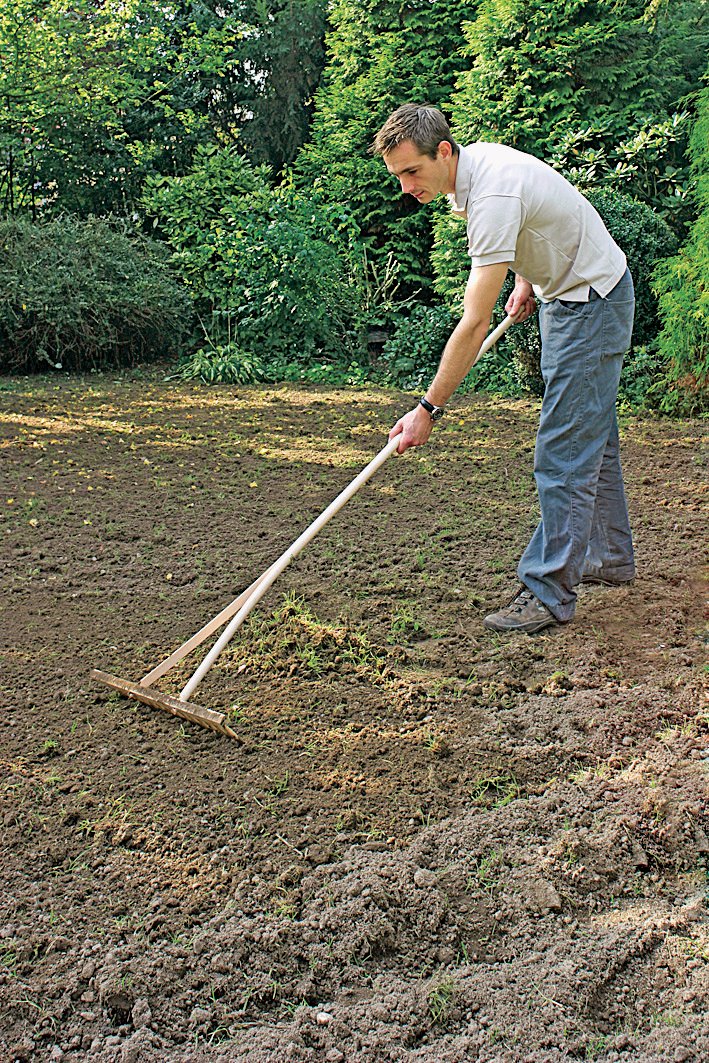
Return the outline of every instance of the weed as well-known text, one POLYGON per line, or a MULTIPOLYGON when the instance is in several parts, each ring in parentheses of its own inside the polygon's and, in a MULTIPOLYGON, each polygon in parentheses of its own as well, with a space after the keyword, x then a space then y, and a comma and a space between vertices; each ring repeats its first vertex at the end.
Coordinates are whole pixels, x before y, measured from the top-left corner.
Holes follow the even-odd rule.
POLYGON ((514 775, 508 772, 503 772, 497 775, 483 776, 476 781, 470 796, 474 804, 495 808, 502 808, 520 796, 520 788, 514 775))
POLYGON ((415 606, 407 605, 401 605, 395 612, 390 625, 390 633, 387 640, 390 644, 398 643, 403 639, 410 640, 427 635, 426 627, 421 621, 415 611, 415 606))
POLYGON ((559 854, 561 859, 569 869, 579 863, 580 857, 580 850, 578 840, 564 840, 559 854))
POLYGON ((125 798, 121 795, 110 802, 96 820, 86 819, 79 822, 77 826, 77 831, 85 837, 97 836, 101 834, 112 834, 120 829, 132 826, 132 807, 126 803, 125 798))
POLYGON ((568 778, 570 782, 576 785, 580 785, 594 778, 601 779, 609 778, 612 769, 608 763, 604 761, 598 760, 596 764, 591 767, 581 768, 569 774, 568 778))
POLYGON ((287 769, 285 773, 282 777, 273 779, 267 776, 269 782, 274 783, 268 791, 268 793, 274 797, 280 797, 287 791, 290 781, 290 773, 287 769))
POLYGON ((231 725, 243 723, 246 721, 246 711, 243 706, 238 703, 234 703, 229 709, 227 714, 228 720, 231 725))
POLYGON ((437 1025, 443 1025, 447 1020, 454 1004, 457 993, 456 983, 453 978, 447 977, 429 987, 427 997, 429 1014, 433 1023, 437 1025))
POLYGON ((424 733, 424 745, 433 755, 440 753, 444 746, 444 741, 443 737, 437 734, 433 730, 429 730, 424 733))
POLYGON ((424 828, 429 828, 432 822, 434 814, 432 811, 424 812, 423 808, 419 807, 416 811, 416 819, 421 823, 424 828))
POLYGON ((595 1060, 603 1051, 607 1045, 608 1039, 605 1035, 598 1035, 598 1036, 587 1042, 585 1046, 585 1060, 595 1060))
POLYGON ((672 938, 673 944, 681 954, 692 959, 699 959, 709 963, 709 942, 705 943, 700 942, 688 936, 672 938))
POLYGON ((231 1041, 232 1039, 229 1029, 226 1025, 220 1023, 210 1034, 206 1041, 210 1045, 219 1044, 223 1045, 226 1043, 231 1041))
POLYGON ((6 941, 0 942, 0 963, 11 975, 15 975, 17 963, 17 954, 14 947, 14 942, 6 941))
POLYGON ((281 1006, 285 1013, 292 1017, 300 1007, 307 1006, 307 1001, 305 997, 302 997, 298 1000, 285 1000, 281 1001, 281 1006))
POLYGON ((651 1014, 650 1020, 652 1026, 658 1026, 662 1025, 670 1027, 676 1027, 681 1025, 682 1019, 680 1015, 672 1011, 656 1012, 651 1014))
POLYGON ((477 888, 491 894, 500 886, 500 872, 503 866, 502 850, 494 849, 476 861, 473 871, 467 881, 466 886, 471 892, 477 888))
POLYGON ((297 903, 287 895, 282 898, 277 899, 272 908, 272 914, 277 917, 292 921, 295 920, 297 913, 297 903))

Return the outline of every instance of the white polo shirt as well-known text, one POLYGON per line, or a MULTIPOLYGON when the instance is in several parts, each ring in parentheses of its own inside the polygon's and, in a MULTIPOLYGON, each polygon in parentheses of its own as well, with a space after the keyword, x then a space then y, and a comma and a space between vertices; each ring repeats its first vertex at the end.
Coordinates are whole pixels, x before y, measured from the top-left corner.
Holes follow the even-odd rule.
POLYGON ((626 270, 626 256, 611 237, 596 210, 570 183, 551 167, 534 157, 503 145, 479 142, 459 150, 455 194, 447 197, 454 213, 467 220, 468 245, 473 267, 507 262, 511 269, 532 283, 536 295, 544 302, 558 298, 578 302, 588 301, 590 286, 603 298, 614 288, 626 270))

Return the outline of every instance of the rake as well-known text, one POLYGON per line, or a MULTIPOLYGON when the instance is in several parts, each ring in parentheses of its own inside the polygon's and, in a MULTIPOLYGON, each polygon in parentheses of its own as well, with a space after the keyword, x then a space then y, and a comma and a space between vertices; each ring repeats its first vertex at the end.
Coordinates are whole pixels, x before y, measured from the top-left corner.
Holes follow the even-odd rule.
MULTIPOLYGON (((288 565, 374 474, 398 448, 398 437, 394 437, 273 564, 267 569, 244 591, 166 658, 152 669, 137 683, 122 679, 97 669, 92 670, 91 677, 126 696, 231 738, 238 737, 227 721, 227 714, 193 703, 190 698, 234 635, 288 565), (153 685, 226 623, 227 626, 206 655, 177 697, 161 691, 153 685)), ((477 357, 481 357, 503 334, 514 321, 509 315, 485 340, 477 357)))

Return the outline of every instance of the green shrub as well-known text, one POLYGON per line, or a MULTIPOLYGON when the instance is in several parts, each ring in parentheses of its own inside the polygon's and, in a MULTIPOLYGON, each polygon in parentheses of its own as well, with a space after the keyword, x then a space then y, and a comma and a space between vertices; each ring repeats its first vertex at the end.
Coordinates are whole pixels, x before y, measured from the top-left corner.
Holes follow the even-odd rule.
POLYGON ((233 341, 239 349, 268 363, 276 359, 305 363, 319 354, 338 356, 351 337, 354 304, 346 240, 340 238, 341 210, 336 218, 333 210, 318 210, 318 205, 286 184, 273 190, 268 183, 266 171, 254 169, 232 150, 200 152, 195 168, 188 176, 150 182, 145 206, 156 218, 161 232, 174 251, 173 265, 182 275, 207 326, 213 346, 233 341))
POLYGON ((696 121, 690 141, 692 169, 696 182, 693 197, 699 211, 686 243, 675 256, 660 263, 655 274, 655 288, 658 295, 662 325, 658 345, 660 355, 667 367, 664 385, 656 390, 660 409, 673 414, 695 414, 709 411, 709 85, 699 95, 696 121))
POLYGON ((684 231, 691 215, 689 200, 690 175, 687 154, 687 139, 691 117, 689 111, 683 110, 657 118, 642 116, 633 120, 623 131, 622 138, 607 120, 599 120, 581 128, 575 128, 560 135, 551 150, 549 162, 586 195, 594 188, 620 192, 647 205, 676 232, 684 231))
POLYGON ((677 246, 677 238, 667 224, 651 208, 623 193, 607 189, 587 191, 586 196, 601 216, 612 237, 625 252, 634 283, 636 300, 635 319, 633 333, 633 347, 650 345, 655 339, 660 328, 657 300, 652 290, 651 281, 657 262, 673 252, 677 246))
POLYGON ((436 370, 445 344, 458 319, 446 306, 430 306, 418 305, 413 308, 405 319, 400 323, 393 336, 385 342, 376 372, 384 381, 402 389, 414 391, 426 387, 436 370))
POLYGON ((67 217, 42 225, 16 219, 0 220, 0 371, 17 373, 47 369, 96 369, 154 360, 177 353, 190 321, 190 303, 168 269, 167 255, 161 246, 138 235, 120 231, 116 219, 79 220, 67 217))
MULTIPOLYGON (((192 172, 184 178, 165 178, 150 182, 145 205, 173 252, 173 263, 191 293, 213 349, 234 344, 242 356, 257 360, 267 378, 303 379, 314 367, 331 365, 338 370, 366 362, 368 329, 385 324, 407 305, 398 296, 398 266, 390 259, 381 266, 373 265, 354 237, 351 217, 341 205, 322 202, 315 190, 306 195, 287 181, 272 189, 266 170, 253 168, 232 150, 202 151, 192 172)), ((216 364, 212 349, 210 364, 216 364)))
POLYGON ((243 351, 234 343, 210 345, 198 349, 178 365, 175 376, 181 379, 198 381, 207 384, 224 383, 240 385, 256 383, 269 379, 268 374, 264 365, 259 359, 243 351))

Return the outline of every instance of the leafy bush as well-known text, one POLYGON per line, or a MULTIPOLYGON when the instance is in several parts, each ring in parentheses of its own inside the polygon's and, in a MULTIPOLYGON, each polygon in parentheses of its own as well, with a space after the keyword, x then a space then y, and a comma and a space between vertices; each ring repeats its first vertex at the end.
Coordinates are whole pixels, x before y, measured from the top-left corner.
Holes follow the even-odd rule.
POLYGON ((563 133, 554 143, 549 162, 584 193, 601 188, 624 193, 650 207, 677 232, 683 231, 691 213, 689 202, 689 166, 686 152, 691 113, 685 110, 657 119, 646 116, 636 119, 624 131, 620 139, 612 124, 602 119, 586 126, 563 133))
POLYGON ((392 337, 385 343, 377 369, 378 374, 387 382, 405 390, 417 390, 427 386, 436 370, 445 344, 457 321, 456 316, 445 306, 430 306, 418 305, 413 308, 407 318, 403 320, 392 337))
POLYGON ((232 150, 204 150, 192 172, 184 178, 164 178, 150 182, 145 206, 173 251, 173 266, 183 277, 210 340, 212 353, 199 355, 215 365, 214 348, 235 345, 227 360, 234 363, 234 349, 259 366, 259 378, 299 377, 316 365, 348 366, 366 361, 368 329, 386 322, 406 305, 397 296, 397 265, 390 260, 381 267, 374 267, 354 238, 350 216, 342 206, 322 203, 314 191, 308 196, 287 182, 274 189, 269 185, 267 170, 255 169, 232 150))
POLYGON ((587 191, 586 196, 599 213, 613 238, 625 253, 634 282, 636 302, 635 319, 633 333, 633 346, 645 346, 654 342, 659 329, 658 306, 651 285, 652 274, 658 261, 673 252, 677 246, 677 239, 667 224, 651 208, 623 193, 607 189, 587 191))
POLYGON ((244 352, 234 343, 227 343, 214 346, 201 347, 178 365, 175 376, 181 379, 198 381, 207 384, 224 383, 242 385, 260 382, 268 379, 268 374, 264 365, 260 360, 244 352))
POLYGON ((693 414, 709 411, 709 85, 701 93, 698 101, 697 118, 690 141, 693 174, 696 179, 694 201, 698 208, 698 214, 686 243, 675 256, 660 263, 655 274, 655 290, 658 295, 662 325, 658 345, 660 355, 667 367, 664 386, 658 389, 660 409, 675 414, 693 414))
POLYGON ((81 221, 67 217, 42 225, 14 219, 0 220, 0 372, 23 372, 44 369, 97 369, 158 359, 178 352, 191 317, 189 301, 169 271, 166 252, 161 246, 140 236, 121 231, 116 220, 91 218, 81 221))

